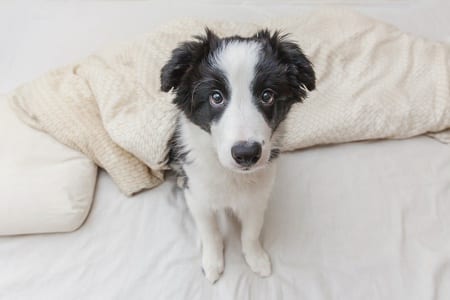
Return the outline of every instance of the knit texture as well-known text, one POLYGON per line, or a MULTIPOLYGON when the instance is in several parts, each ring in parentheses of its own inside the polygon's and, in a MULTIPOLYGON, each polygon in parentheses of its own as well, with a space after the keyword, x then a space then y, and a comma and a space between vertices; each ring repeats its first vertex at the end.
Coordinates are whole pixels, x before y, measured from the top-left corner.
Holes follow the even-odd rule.
MULTIPOLYGON (((284 125, 283 151, 288 151, 316 145, 385 138, 405 138, 426 133, 436 133, 450 128, 450 49, 447 45, 408 35, 391 26, 347 10, 325 9, 296 18, 272 20, 255 24, 193 20, 182 20, 171 23, 133 41, 103 50, 78 63, 60 68, 18 88, 10 94, 10 101, 21 119, 32 126, 47 132, 61 142, 84 153, 108 172, 124 193, 130 195, 143 189, 154 187, 163 181, 163 173, 167 166, 167 142, 173 133, 178 112, 171 102, 173 95, 160 92, 159 70, 168 59, 171 51, 182 41, 192 39, 192 35, 201 34, 207 25, 220 36, 239 34, 247 37, 260 28, 280 29, 298 43, 313 63, 317 77, 317 87, 303 104, 294 105, 284 125)), ((448 132, 434 135, 444 141, 450 141, 448 132)))

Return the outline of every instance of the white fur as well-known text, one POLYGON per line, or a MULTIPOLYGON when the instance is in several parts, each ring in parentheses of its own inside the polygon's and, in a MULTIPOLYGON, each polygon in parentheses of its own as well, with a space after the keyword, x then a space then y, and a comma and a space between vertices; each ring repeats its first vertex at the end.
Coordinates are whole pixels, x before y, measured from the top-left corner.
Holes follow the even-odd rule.
POLYGON ((268 276, 271 272, 271 266, 269 258, 259 242, 259 237, 263 222, 265 211, 273 184, 276 166, 273 162, 266 167, 250 173, 238 173, 223 167, 218 158, 210 135, 195 125, 189 122, 186 118, 182 117, 180 125, 181 135, 183 143, 189 147, 189 152, 187 156, 187 163, 183 167, 188 179, 188 187, 185 191, 185 196, 188 206, 195 221, 202 243, 202 265, 208 281, 215 282, 223 271, 223 246, 222 239, 218 230, 215 218, 215 212, 221 209, 230 208, 241 221, 242 225, 242 248, 247 262, 253 271, 262 276, 268 276))
POLYGON ((251 90, 251 84, 254 78, 256 65, 257 64, 260 50, 260 44, 253 42, 240 42, 236 41, 230 43, 224 48, 217 52, 215 59, 215 66, 219 69, 223 71, 231 88, 231 94, 227 108, 218 123, 212 124, 211 131, 213 137, 220 161, 225 167, 239 171, 239 166, 232 157, 230 149, 236 143, 240 141, 246 141, 257 142, 263 145, 262 150, 261 158, 256 165, 252 166, 253 170, 267 165, 270 156, 271 146, 271 130, 253 102, 253 96, 251 90))
POLYGON ((186 162, 183 167, 188 179, 185 197, 189 208, 196 223, 202 244, 202 265, 208 281, 215 282, 224 270, 223 243, 215 218, 216 211, 227 208, 231 209, 242 223, 242 248, 246 261, 254 272, 262 276, 268 276, 271 272, 270 258, 260 244, 259 237, 263 223, 265 211, 273 184, 276 166, 273 162, 269 163, 271 144, 271 131, 253 102, 250 84, 253 78, 260 48, 257 43, 241 42, 233 42, 219 52, 215 58, 215 63, 225 74, 232 91, 228 106, 218 122, 211 125, 211 135, 193 124, 183 115, 180 120, 180 139, 188 151, 186 162), (239 168, 231 156, 231 147, 238 141, 255 141, 263 144, 262 156, 257 164, 248 173, 238 172, 239 168))

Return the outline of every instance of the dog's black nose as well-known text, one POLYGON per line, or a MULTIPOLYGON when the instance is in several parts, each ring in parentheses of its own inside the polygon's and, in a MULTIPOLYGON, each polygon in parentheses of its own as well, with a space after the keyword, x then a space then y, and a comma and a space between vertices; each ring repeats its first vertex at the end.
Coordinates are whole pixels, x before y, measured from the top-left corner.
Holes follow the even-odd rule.
POLYGON ((237 142, 231 149, 232 156, 237 163, 242 166, 247 167, 254 165, 258 161, 261 156, 262 148, 260 143, 254 142, 237 142))

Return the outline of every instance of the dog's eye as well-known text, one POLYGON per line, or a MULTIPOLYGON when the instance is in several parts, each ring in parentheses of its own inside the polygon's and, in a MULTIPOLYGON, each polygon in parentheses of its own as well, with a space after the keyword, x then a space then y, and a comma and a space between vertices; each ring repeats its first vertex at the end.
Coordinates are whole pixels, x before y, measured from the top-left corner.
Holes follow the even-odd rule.
POLYGON ((219 91, 216 90, 212 92, 209 97, 209 102, 210 100, 211 105, 215 106, 219 106, 223 104, 224 103, 224 99, 222 95, 219 91))
POLYGON ((265 89, 261 95, 261 99, 260 97, 261 102, 265 105, 269 105, 273 104, 274 100, 274 92, 270 89, 265 89))

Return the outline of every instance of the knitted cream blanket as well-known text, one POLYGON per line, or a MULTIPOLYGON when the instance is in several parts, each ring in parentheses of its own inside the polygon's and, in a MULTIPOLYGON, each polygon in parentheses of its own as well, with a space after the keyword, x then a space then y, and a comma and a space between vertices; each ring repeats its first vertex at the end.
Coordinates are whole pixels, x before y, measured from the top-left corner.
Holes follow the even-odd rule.
MULTIPOLYGON (((246 36, 263 27, 282 30, 291 34, 291 39, 297 41, 314 64, 317 77, 317 88, 304 103, 295 105, 286 121, 286 131, 283 150, 292 150, 315 145, 384 138, 404 138, 426 133, 435 133, 450 128, 450 49, 447 45, 429 41, 403 33, 393 27, 352 12, 338 9, 327 9, 295 18, 276 20, 254 24, 184 20, 172 23, 129 43, 102 51, 79 62, 53 71, 16 89, 10 96, 11 102, 23 121, 34 127, 47 132, 61 142, 84 153, 107 171, 125 194, 131 194, 158 185, 163 179, 163 171, 166 167, 167 141, 173 133, 177 112, 171 102, 172 95, 160 92, 159 71, 178 43, 203 32, 206 24, 220 36, 238 34, 246 36)), ((442 132, 438 137, 444 141, 450 141, 450 135, 442 132)))

